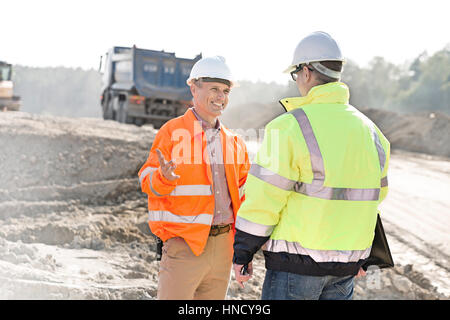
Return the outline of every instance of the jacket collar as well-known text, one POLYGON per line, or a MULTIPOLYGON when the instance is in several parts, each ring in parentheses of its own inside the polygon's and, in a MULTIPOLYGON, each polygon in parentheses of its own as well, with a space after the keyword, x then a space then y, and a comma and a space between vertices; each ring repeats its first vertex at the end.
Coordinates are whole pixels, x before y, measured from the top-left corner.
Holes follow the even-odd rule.
POLYGON ((198 121, 201 121, 203 130, 212 129, 220 130, 221 126, 220 120, 217 118, 215 126, 212 126, 205 120, 196 112, 195 108, 189 108, 193 111, 194 115, 198 121))
MULTIPOLYGON (((185 125, 185 130, 186 128, 189 132, 192 138, 193 138, 198 135, 201 135, 204 129, 202 125, 202 121, 196 117, 192 108, 189 108, 182 117, 185 125)), ((219 120, 217 124, 219 127, 216 129, 222 129, 224 128, 221 122, 219 120)))
POLYGON ((349 101, 349 89, 347 85, 341 82, 332 82, 326 84, 313 87, 305 97, 298 97, 284 98, 279 101, 284 108, 288 112, 301 107, 305 105, 312 104, 335 104, 333 103, 342 104, 347 104, 349 101))

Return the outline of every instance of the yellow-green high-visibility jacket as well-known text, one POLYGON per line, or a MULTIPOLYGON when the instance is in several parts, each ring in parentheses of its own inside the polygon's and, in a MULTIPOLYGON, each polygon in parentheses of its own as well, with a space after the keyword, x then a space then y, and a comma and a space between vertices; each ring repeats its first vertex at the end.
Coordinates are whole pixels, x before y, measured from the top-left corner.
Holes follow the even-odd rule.
POLYGON ((250 253, 249 234, 265 241, 263 248, 266 259, 266 268, 309 275, 345 275, 356 274, 360 266, 369 255, 373 239, 379 203, 387 196, 387 173, 390 150, 389 142, 375 124, 355 108, 349 104, 349 89, 344 83, 334 82, 313 87, 306 97, 285 98, 280 101, 288 112, 274 119, 266 126, 264 140, 252 164, 245 187, 246 200, 239 209, 235 228, 243 232, 236 234, 235 262, 248 263, 245 251, 250 253))

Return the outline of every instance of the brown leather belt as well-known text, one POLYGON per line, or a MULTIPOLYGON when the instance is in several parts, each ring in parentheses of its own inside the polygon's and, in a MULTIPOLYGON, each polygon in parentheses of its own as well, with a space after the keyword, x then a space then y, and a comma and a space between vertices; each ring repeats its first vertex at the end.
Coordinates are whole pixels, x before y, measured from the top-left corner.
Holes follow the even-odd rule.
POLYGON ((211 227, 210 231, 209 236, 216 236, 220 234, 225 233, 231 230, 231 224, 227 224, 229 225, 215 225, 211 226, 211 227))

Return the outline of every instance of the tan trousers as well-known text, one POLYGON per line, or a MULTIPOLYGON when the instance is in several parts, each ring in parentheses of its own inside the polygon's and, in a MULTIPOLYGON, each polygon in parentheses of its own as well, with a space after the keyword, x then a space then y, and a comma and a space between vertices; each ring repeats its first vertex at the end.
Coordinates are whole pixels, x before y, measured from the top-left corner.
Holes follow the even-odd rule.
POLYGON ((160 263, 157 300, 205 300, 209 299, 220 300, 225 299, 230 277, 232 262, 232 258, 233 232, 231 231, 215 236, 209 236, 206 246, 203 252, 200 256, 195 256, 185 241, 179 237, 169 239, 163 245, 163 252, 160 263))

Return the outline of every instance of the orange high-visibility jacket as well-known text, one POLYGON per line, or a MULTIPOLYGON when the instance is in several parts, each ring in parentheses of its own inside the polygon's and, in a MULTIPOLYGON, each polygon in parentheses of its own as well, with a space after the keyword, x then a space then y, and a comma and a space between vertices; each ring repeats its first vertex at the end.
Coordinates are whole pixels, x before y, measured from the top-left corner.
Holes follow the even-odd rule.
MULTIPOLYGON (((205 134, 200 123, 196 118, 192 110, 188 109, 184 115, 169 121, 161 127, 153 143, 147 160, 139 172, 139 177, 142 191, 148 195, 149 224, 151 231, 163 241, 173 237, 183 237, 195 255, 200 255, 205 247, 213 218, 215 202, 214 197, 214 188, 205 134), (175 181, 169 181, 162 175, 156 149, 161 151, 166 161, 173 160, 177 165, 174 172, 181 177, 175 181)), ((235 219, 238 210, 244 198, 243 190, 250 164, 244 141, 221 124, 221 139, 223 154, 223 161, 235 219)))

